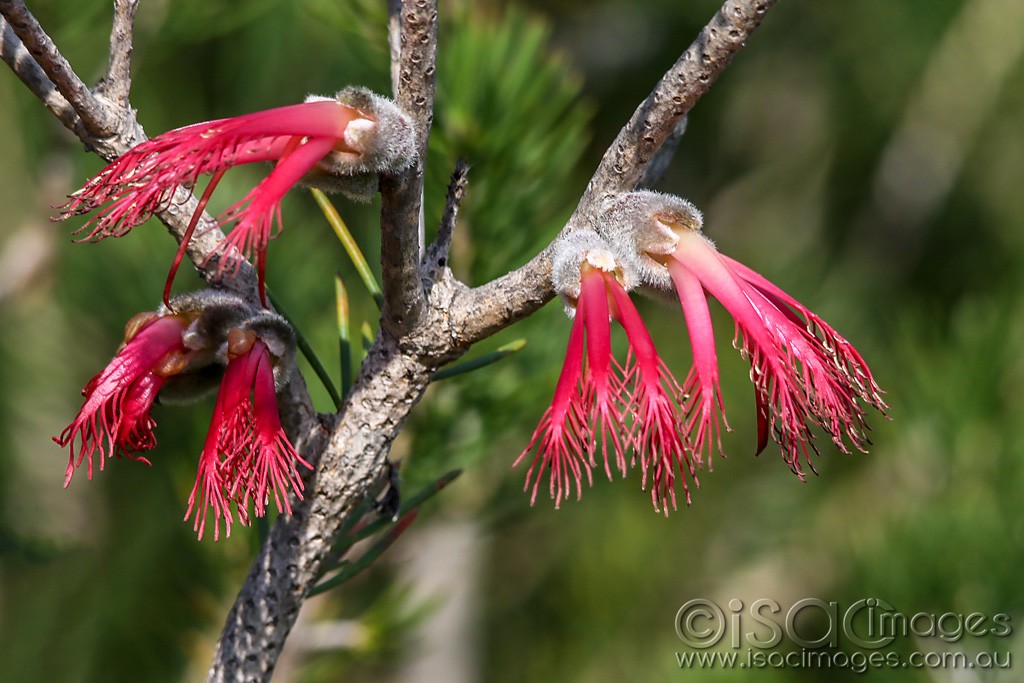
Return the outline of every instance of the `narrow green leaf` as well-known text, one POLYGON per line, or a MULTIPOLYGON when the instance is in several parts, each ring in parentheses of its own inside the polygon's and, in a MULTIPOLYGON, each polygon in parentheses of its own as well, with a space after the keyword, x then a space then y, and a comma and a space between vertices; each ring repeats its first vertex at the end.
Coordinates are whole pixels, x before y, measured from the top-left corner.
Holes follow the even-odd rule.
POLYGON ((390 530, 376 541, 358 559, 350 561, 344 561, 338 565, 338 573, 317 585, 310 591, 309 596, 320 594, 349 580, 369 566, 406 531, 418 515, 418 510, 414 510, 398 520, 390 530))
POLYGON ((473 371, 494 363, 521 350, 527 343, 525 339, 518 339, 501 346, 492 352, 473 359, 443 368, 436 373, 434 377, 435 381, 446 379, 473 371))
MULTIPOLYGON (((337 569, 349 561, 339 559, 357 542, 371 536, 381 530, 396 523, 386 518, 379 518, 363 526, 358 525, 364 515, 369 512, 375 501, 368 496, 354 510, 338 535, 338 540, 334 545, 329 556, 333 559, 326 561, 320 575, 325 575, 337 569)), ((413 510, 417 509, 462 474, 461 468, 446 473, 411 496, 402 500, 399 507, 399 518, 403 517, 413 510)))
POLYGON ((349 301, 346 287, 340 275, 336 275, 335 282, 336 303, 341 375, 341 395, 343 400, 348 394, 352 383, 352 369, 351 346, 350 319, 349 301))
POLYGON ((378 309, 383 308, 383 297, 381 289, 365 258, 348 228, 334 206, 323 192, 317 189, 311 189, 311 193, 352 261, 365 285, 377 304, 378 309))
POLYGON ((374 343, 374 332, 372 327, 366 322, 364 322, 361 327, 361 334, 364 358, 374 343))

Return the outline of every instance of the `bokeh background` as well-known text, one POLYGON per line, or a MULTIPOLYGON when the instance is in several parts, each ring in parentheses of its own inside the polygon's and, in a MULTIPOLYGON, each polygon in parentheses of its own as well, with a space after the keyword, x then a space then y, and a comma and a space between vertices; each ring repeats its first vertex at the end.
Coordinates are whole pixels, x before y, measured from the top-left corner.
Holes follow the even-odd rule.
MULTIPOLYGON (((465 469, 376 566, 305 607, 275 681, 741 681, 752 675, 741 669, 679 669, 675 611, 694 597, 716 601, 774 599, 785 608, 806 597, 846 605, 875 596, 904 613, 1010 615, 1011 634, 944 641, 920 636, 899 637, 886 652, 1010 652, 1014 670, 877 670, 879 681, 1017 680, 1024 613, 1024 440, 1024 296, 1024 3, 1019 0, 863 0, 855 3, 782 2, 690 116, 688 132, 658 189, 686 196, 705 211, 707 231, 722 250, 763 273, 828 320, 867 357, 891 405, 891 422, 875 415, 871 454, 842 455, 822 441, 816 475, 803 484, 788 471, 773 444, 756 459, 753 396, 724 311, 716 306, 725 403, 732 431, 691 505, 665 518, 655 513, 637 478, 596 482, 579 503, 528 505, 522 469, 510 470, 552 394, 569 327, 556 302, 471 352, 475 356, 522 337, 526 349, 500 363, 431 387, 395 447, 407 492, 458 466, 465 469)), ((66 454, 50 441, 76 413, 83 384, 110 358, 131 315, 156 307, 174 244, 157 222, 101 244, 71 244, 72 224, 48 222, 56 204, 101 167, 8 73, 0 76, 0 490, 0 681, 202 681, 217 632, 259 542, 255 530, 237 530, 229 540, 197 542, 183 516, 212 402, 157 409, 160 444, 151 467, 119 459, 89 481, 80 473, 62 490, 66 454)), ((442 1, 437 103, 426 203, 429 227, 437 224, 448 174, 458 157, 474 165, 451 259, 458 275, 476 285, 517 266, 557 233, 609 141, 634 108, 717 8, 716 1, 537 0, 525 3, 442 1)), ((384 2, 365 0, 142 1, 137 24, 133 102, 150 135, 191 122, 287 104, 352 83, 388 90, 384 2)), ((339 369, 333 277, 339 271, 351 291, 354 323, 375 325, 375 309, 308 192, 295 192, 284 202, 285 235, 271 246, 268 282, 333 374, 339 369)), ((103 73, 111 9, 109 0, 34 0, 30 6, 87 83, 103 73)), ((639 304, 669 367, 685 377, 689 352, 679 310, 654 300, 639 304)), ((372 263, 377 261, 376 207, 336 202, 372 263)), ((769 667, 755 674, 766 681, 845 681, 859 676, 843 669, 769 667)), ((229 173, 217 194, 223 210, 260 176, 245 169, 229 173)), ((318 407, 330 410, 329 397, 307 373, 318 407)), ((191 272, 176 285, 185 290, 199 282, 191 272)), ((829 628, 811 618, 808 632, 829 628)))

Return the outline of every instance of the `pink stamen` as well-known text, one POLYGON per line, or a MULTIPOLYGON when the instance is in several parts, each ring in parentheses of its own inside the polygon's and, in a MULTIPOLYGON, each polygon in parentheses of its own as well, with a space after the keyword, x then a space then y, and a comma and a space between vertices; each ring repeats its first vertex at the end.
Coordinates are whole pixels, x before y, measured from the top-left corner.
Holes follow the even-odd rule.
POLYGON ((529 443, 513 464, 515 468, 536 445, 536 452, 526 477, 524 491, 532 489, 530 504, 535 503, 541 479, 546 469, 551 468, 549 490, 557 509, 563 499, 568 497, 573 480, 576 486, 578 501, 582 496, 581 473, 585 470, 589 480, 592 476, 589 463, 585 456, 589 449, 590 435, 587 417, 584 412, 579 387, 583 370, 584 324, 585 314, 577 310, 570 334, 567 351, 551 405, 545 412, 529 443))
POLYGON ((301 499, 303 485, 297 465, 311 469, 311 465, 300 457, 284 434, 278 411, 271 358, 265 342, 255 338, 247 350, 230 360, 219 390, 213 417, 201 457, 195 485, 189 499, 185 520, 194 517, 193 527, 201 540, 208 512, 212 507, 214 519, 214 539, 218 540, 222 518, 229 537, 233 518, 230 507, 233 503, 240 522, 245 526, 249 522, 248 507, 251 500, 257 517, 264 516, 271 491, 278 510, 290 514, 289 488, 301 499))
POLYGON ((726 423, 721 395, 717 356, 712 322, 704 290, 698 278, 677 260, 670 259, 667 265, 679 296, 691 342, 694 363, 684 383, 683 394, 686 398, 683 406, 684 430, 692 445, 692 451, 699 464, 706 448, 708 466, 710 471, 714 450, 722 454, 721 433, 721 424, 726 423))
MULTIPOLYGON (((581 282, 581 292, 578 303, 577 316, 582 315, 586 331, 587 368, 584 377, 584 410, 590 417, 590 434, 601 437, 604 466, 607 477, 612 478, 608 447, 611 442, 617 468, 625 478, 627 469, 625 449, 631 435, 625 424, 619 407, 626 392, 621 376, 624 372, 614 360, 611 345, 609 295, 603 272, 585 266, 581 282)), ((596 466, 591 450, 591 465, 596 466)))
POLYGON ((679 469, 687 505, 691 502, 686 478, 687 474, 699 485, 689 453, 691 449, 678 432, 676 415, 681 389, 657 354, 653 342, 636 309, 625 290, 612 278, 606 274, 605 279, 615 303, 613 314, 625 330, 635 362, 635 368, 628 370, 627 375, 635 378, 633 393, 634 447, 640 458, 642 473, 642 485, 646 490, 648 471, 652 473, 652 501, 656 510, 662 510, 667 516, 669 503, 676 509, 675 484, 675 469, 679 469))
POLYGON ((93 476, 93 456, 99 453, 101 471, 107 458, 152 448, 156 441, 152 437, 152 418, 147 415, 162 381, 147 377, 168 354, 186 352, 181 337, 186 323, 175 316, 154 317, 142 326, 104 369, 90 380, 83 392, 87 398, 75 419, 54 440, 59 446, 70 448, 69 462, 65 475, 65 488, 69 485, 76 468, 86 461, 88 479, 93 476))

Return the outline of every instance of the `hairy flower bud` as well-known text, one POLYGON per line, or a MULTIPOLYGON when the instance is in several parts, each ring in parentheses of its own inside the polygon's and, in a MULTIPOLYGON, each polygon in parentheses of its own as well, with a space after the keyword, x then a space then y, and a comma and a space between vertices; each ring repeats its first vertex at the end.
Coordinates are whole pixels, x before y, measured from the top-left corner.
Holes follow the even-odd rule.
POLYGON ((262 309, 255 308, 236 295, 221 290, 206 289, 177 295, 157 311, 159 315, 177 314, 185 316, 191 320, 181 336, 186 348, 192 351, 188 365, 179 373, 169 378, 159 395, 160 403, 179 404, 191 402, 215 390, 219 383, 228 361, 226 350, 228 330, 261 313, 262 309))
POLYGON ((306 98, 306 103, 333 99, 357 110, 360 116, 349 124, 341 141, 303 179, 303 183, 331 192, 342 193, 354 200, 369 201, 378 189, 380 174, 393 174, 408 168, 416 159, 416 137, 412 119, 391 100, 362 87, 349 86, 336 94, 334 98, 311 95, 306 98))
POLYGON ((294 366, 294 361, 296 346, 296 339, 294 331, 284 318, 278 314, 267 311, 262 311, 246 321, 239 327, 252 332, 265 343, 272 359, 275 389, 279 391, 289 382, 291 370, 294 366))
POLYGON ((703 225, 702 213, 690 202, 678 197, 652 191, 636 191, 613 196, 605 201, 598 230, 613 248, 617 256, 633 268, 645 284, 661 289, 671 289, 672 283, 665 261, 668 255, 675 251, 681 232, 688 231, 700 232, 703 225))
POLYGON ((631 268, 622 264, 616 257, 607 242, 596 232, 590 229, 580 229, 570 233, 556 242, 552 259, 552 283, 555 290, 562 298, 566 313, 570 318, 574 317, 581 290, 581 275, 585 264, 612 274, 627 291, 631 289, 637 284, 637 280, 631 268))

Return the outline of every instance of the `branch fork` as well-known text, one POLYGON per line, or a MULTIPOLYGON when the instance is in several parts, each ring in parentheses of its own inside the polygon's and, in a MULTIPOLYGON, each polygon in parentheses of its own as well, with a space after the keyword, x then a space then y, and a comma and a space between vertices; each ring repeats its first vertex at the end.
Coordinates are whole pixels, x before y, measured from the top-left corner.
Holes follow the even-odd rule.
MULTIPOLYGON (((208 681, 268 681, 303 601, 315 584, 337 534, 364 497, 376 491, 393 441, 439 367, 459 357, 473 344, 535 312, 555 295, 551 281, 552 245, 514 271, 473 289, 455 279, 446 263, 460 197, 466 190, 466 166, 460 165, 454 172, 444 218, 435 243, 426 249, 423 234, 423 185, 427 146, 432 122, 437 44, 437 4, 435 0, 388 0, 393 89, 396 102, 414 120, 418 150, 416 163, 405 171, 381 177, 381 253, 384 304, 380 331, 339 414, 317 416, 298 372, 280 396, 282 422, 302 458, 317 467, 304 478, 305 499, 293 502, 293 515, 279 517, 255 561, 224 626, 208 681)), ((605 198, 633 190, 661 172, 648 169, 679 128, 689 110, 708 89, 760 23, 776 0, 728 0, 639 106, 607 150, 575 210, 554 241, 574 231, 594 226, 605 198)), ((94 91, 84 85, 21 0, 0 0, 0 56, 46 107, 88 147, 109 161, 147 139, 130 106, 132 25, 139 0, 116 0, 108 72, 94 91)), ((206 214, 185 253, 205 278, 251 302, 258 302, 256 270, 245 261, 233 277, 218 280, 208 261, 225 235, 206 214)), ((188 189, 179 186, 170 205, 156 215, 180 243, 198 202, 188 189)))

